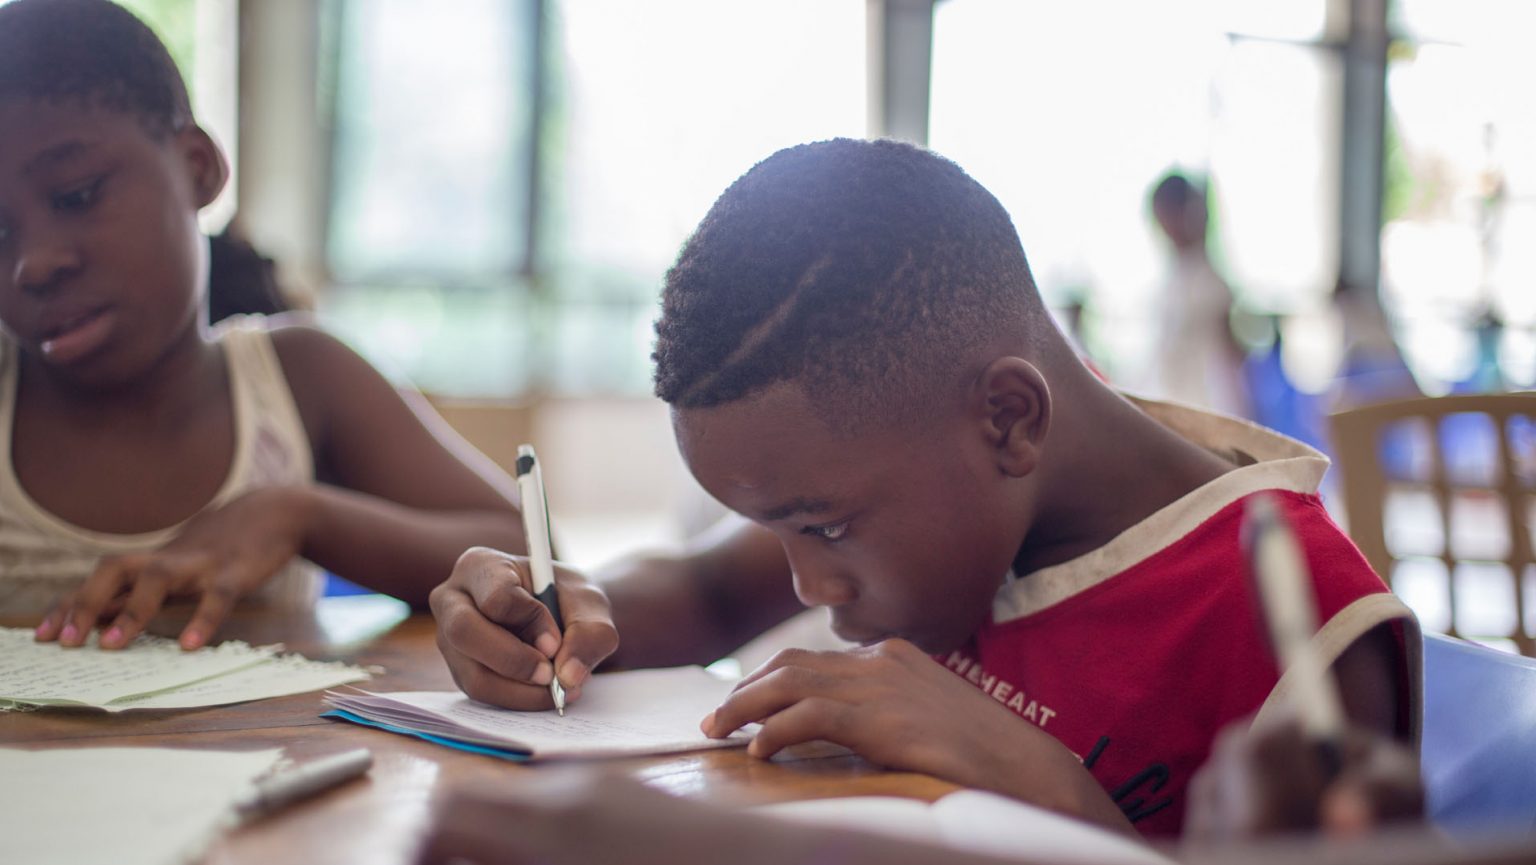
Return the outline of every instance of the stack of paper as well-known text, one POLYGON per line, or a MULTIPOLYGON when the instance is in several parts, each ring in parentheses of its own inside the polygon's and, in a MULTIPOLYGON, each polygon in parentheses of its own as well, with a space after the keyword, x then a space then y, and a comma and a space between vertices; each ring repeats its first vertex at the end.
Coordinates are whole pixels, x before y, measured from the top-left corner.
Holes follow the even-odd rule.
POLYGON ((84 647, 65 648, 55 643, 36 643, 31 630, 0 627, 0 711, 47 706, 92 707, 114 712, 129 709, 163 709, 211 706, 313 691, 370 678, 366 670, 342 664, 313 662, 298 656, 281 656, 275 647, 255 648, 237 641, 188 652, 171 640, 143 635, 123 650, 100 650, 93 641, 84 647))
POLYGON ((111 862, 115 865, 179 865, 196 859, 221 828, 236 821, 235 805, 250 795, 253 780, 272 768, 282 754, 279 750, 239 753, 151 748, 88 748, 36 751, 0 750, 0 822, 5 862, 50 865, 111 862))
POLYGON ((700 732, 700 721, 723 701, 733 685, 696 666, 597 675, 583 687, 580 699, 568 704, 563 718, 554 711, 519 712, 491 707, 474 701, 457 692, 327 693, 326 703, 338 710, 327 715, 457 747, 515 759, 537 759, 557 757, 597 757, 667 753, 745 745, 751 738, 743 732, 722 740, 709 739, 700 732))

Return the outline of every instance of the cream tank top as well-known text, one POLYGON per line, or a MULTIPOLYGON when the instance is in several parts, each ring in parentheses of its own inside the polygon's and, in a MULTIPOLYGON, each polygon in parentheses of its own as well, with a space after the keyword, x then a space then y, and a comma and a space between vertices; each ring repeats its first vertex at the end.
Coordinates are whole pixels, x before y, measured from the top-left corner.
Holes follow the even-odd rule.
MULTIPOLYGON (((184 523, 141 534, 111 534, 78 527, 44 510, 20 487, 11 458, 18 371, 17 346, 0 334, 0 483, 0 614, 19 616, 41 615, 64 593, 83 583, 103 556, 157 549, 178 535, 184 523)), ((315 472, 307 435, 262 316, 242 316, 220 323, 214 338, 225 352, 231 387, 236 440, 233 461, 222 485, 204 510, 220 506, 256 487, 311 483, 315 472)), ((309 607, 318 598, 321 570, 307 561, 295 558, 260 589, 255 596, 283 607, 309 607)))

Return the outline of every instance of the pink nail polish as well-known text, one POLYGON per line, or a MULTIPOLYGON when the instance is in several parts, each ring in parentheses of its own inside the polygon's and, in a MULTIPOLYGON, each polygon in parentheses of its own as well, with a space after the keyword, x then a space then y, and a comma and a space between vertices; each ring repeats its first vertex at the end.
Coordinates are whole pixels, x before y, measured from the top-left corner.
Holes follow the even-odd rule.
POLYGON ((78 630, 72 622, 65 625, 60 636, 62 641, 69 642, 73 642, 78 638, 79 634, 78 630))
POLYGON ((123 635, 122 628, 114 626, 101 636, 101 642, 114 644, 120 641, 123 635))

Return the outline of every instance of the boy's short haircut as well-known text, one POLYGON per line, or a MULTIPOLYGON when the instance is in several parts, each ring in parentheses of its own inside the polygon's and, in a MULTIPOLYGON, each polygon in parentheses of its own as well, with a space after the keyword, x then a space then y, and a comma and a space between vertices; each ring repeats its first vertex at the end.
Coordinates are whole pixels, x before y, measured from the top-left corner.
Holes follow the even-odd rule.
POLYGON ((149 27, 124 8, 106 0, 14 0, 0 8, 0 99, 25 98, 55 103, 66 102, 110 108, 137 116, 157 139, 179 132, 193 121, 186 85, 166 48, 149 27))
POLYGON ((822 417, 845 431, 869 421, 900 423, 920 417, 933 406, 940 387, 959 383, 972 348, 1006 337, 1025 345, 1038 344, 1044 327, 1055 330, 1035 288, 1018 235, 1001 203, 953 162, 901 142, 838 139, 783 149, 753 167, 718 198, 666 276, 654 355, 656 395, 677 408, 703 408, 734 402, 782 381, 800 384, 822 417))

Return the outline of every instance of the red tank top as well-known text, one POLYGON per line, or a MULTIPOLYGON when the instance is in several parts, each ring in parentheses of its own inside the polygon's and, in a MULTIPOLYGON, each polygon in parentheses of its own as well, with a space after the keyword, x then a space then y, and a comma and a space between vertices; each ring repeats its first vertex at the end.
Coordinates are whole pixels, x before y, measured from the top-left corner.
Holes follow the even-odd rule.
MULTIPOLYGON (((1077 755, 1142 833, 1151 836, 1175 836, 1182 827, 1187 786, 1193 772, 1205 761, 1219 729, 1258 710, 1279 680, 1279 670, 1267 642, 1240 541, 1243 506, 1239 497, 1181 536, 1122 569, 1038 610, 984 626, 963 649, 935 658, 1026 720, 1051 734, 1077 755)), ((1305 552, 1318 595, 1318 623, 1328 623, 1358 599, 1388 591, 1350 541, 1337 529, 1314 494, 1275 490, 1305 552)), ((1346 644, 1380 622, 1395 619, 1398 605, 1376 605, 1372 616, 1356 608, 1342 622, 1346 644)), ((1049 569, 1019 580, 1004 589, 1051 577, 1049 569)), ((1407 701, 1416 698, 1411 685, 1399 689, 1407 701)), ((1403 682, 1413 682, 1404 662, 1403 682)))

